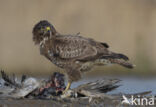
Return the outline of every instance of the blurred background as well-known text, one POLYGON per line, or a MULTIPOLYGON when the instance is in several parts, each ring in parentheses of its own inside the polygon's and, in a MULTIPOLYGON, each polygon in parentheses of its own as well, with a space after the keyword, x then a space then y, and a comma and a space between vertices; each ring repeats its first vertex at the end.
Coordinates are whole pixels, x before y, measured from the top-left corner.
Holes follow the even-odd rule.
POLYGON ((57 31, 63 34, 75 34, 80 32, 82 36, 87 37, 93 38, 99 41, 105 42, 110 45, 110 50, 123 53, 129 56, 131 62, 136 65, 135 69, 131 70, 116 65, 103 67, 97 67, 88 75, 140 75, 144 76, 147 75, 152 76, 156 74, 156 65, 155 67, 156 59, 156 0, 76 0, 78 1, 70 0, 8 0, 0 0, 0 69, 3 69, 8 72, 12 72, 21 74, 23 73, 33 75, 39 74, 40 75, 45 75, 50 74, 54 71, 61 71, 43 56, 40 55, 39 48, 38 46, 35 46, 32 40, 32 30, 33 26, 41 20, 47 20, 51 22, 55 27, 57 31))

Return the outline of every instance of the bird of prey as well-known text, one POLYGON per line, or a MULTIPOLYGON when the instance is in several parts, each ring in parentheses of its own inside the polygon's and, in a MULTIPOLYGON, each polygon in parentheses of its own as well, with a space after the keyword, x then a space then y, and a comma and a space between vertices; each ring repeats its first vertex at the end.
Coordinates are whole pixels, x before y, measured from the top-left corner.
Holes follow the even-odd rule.
POLYGON ((68 83, 66 87, 65 92, 70 88, 72 82, 76 81, 80 79, 82 75, 82 73, 88 71, 96 65, 98 66, 103 65, 114 64, 118 64, 128 68, 133 68, 133 64, 126 62, 129 60, 128 57, 123 54, 113 52, 107 49, 110 47, 106 43, 97 41, 93 39, 80 36, 80 34, 70 35, 65 35, 58 33, 52 24, 46 20, 42 20, 35 25, 32 32, 33 34, 33 40, 40 48, 40 54, 44 56, 52 62, 52 63, 61 68, 64 69, 65 74, 67 74, 68 78, 68 83))

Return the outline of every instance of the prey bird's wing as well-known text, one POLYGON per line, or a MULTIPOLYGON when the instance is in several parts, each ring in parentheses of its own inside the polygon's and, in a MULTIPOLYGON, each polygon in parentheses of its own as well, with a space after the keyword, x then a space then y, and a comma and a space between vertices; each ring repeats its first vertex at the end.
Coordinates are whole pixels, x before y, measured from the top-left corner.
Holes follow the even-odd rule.
MULTIPOLYGON (((68 36, 63 35, 65 36, 57 36, 54 42, 55 46, 54 47, 53 52, 58 55, 58 57, 65 59, 70 59, 81 60, 85 61, 86 60, 91 60, 95 59, 100 55, 100 51, 98 50, 96 41, 93 40, 89 38, 84 38, 80 36, 74 36, 66 35, 68 36)), ((101 43, 101 47, 105 47, 102 45, 101 43)))

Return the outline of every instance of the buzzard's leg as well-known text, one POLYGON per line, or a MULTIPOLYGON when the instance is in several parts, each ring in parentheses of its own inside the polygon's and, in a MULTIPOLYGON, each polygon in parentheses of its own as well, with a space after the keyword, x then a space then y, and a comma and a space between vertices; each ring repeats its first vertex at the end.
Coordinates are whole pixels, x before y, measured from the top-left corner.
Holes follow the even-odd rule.
POLYGON ((70 83, 69 80, 65 90, 64 89, 64 93, 67 92, 71 85, 71 81, 70 83))
POLYGON ((68 82, 67 86, 66 87, 66 88, 63 93, 67 92, 68 91, 70 87, 72 82, 79 80, 81 77, 81 76, 80 72, 76 69, 73 70, 72 68, 68 70, 67 69, 68 82))
POLYGON ((70 90, 69 89, 71 85, 72 82, 68 81, 68 83, 65 90, 64 89, 62 96, 61 94, 61 98, 69 98, 72 94, 70 90), (68 92, 68 90, 69 90, 69 91, 68 92))

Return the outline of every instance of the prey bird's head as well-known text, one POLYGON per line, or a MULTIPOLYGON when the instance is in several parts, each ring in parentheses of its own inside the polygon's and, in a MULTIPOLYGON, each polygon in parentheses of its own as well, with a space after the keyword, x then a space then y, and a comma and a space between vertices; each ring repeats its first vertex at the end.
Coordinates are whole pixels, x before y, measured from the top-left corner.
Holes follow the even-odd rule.
POLYGON ((52 24, 51 24, 47 21, 45 20, 43 20, 41 21, 35 25, 32 32, 33 34, 33 40, 35 43, 36 44, 41 44, 39 43, 45 39, 47 39, 53 36, 57 33, 55 29, 52 24))

